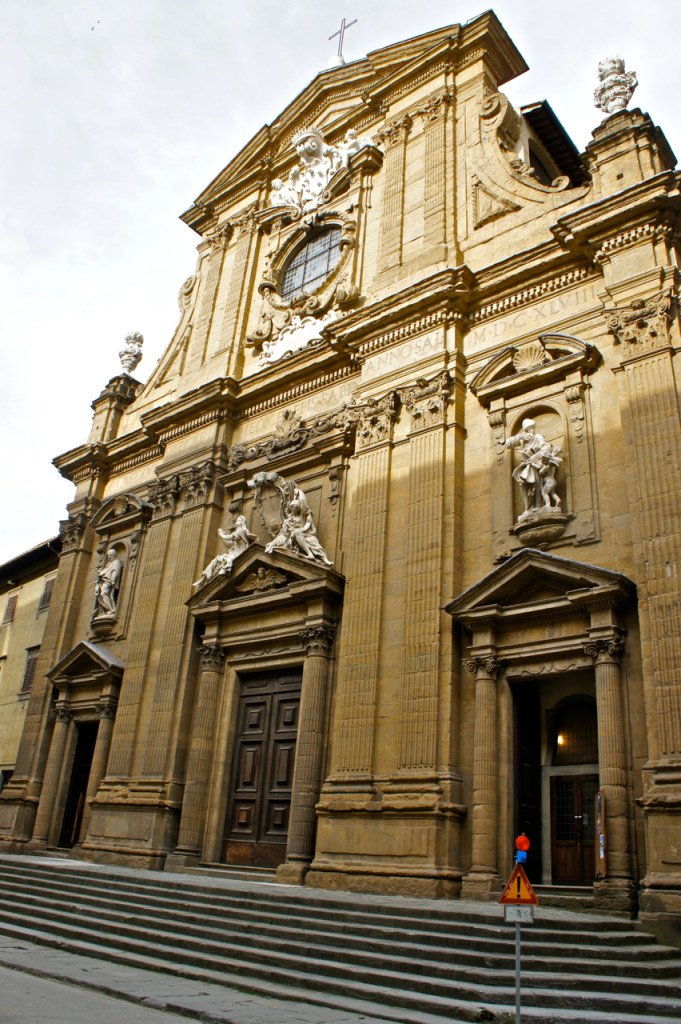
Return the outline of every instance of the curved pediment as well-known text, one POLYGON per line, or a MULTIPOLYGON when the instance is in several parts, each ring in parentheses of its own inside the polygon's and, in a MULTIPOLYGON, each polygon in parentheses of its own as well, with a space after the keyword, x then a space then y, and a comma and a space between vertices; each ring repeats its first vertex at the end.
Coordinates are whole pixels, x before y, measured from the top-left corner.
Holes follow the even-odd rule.
POLYGON ((635 591, 634 583, 621 573, 528 548, 518 551, 463 593, 445 606, 445 610, 455 618, 465 622, 469 619, 503 617, 505 613, 536 614, 562 605, 566 607, 602 601, 608 606, 622 603, 633 598, 635 591))
POLYGON ((507 346, 488 361, 471 382, 471 390, 483 406, 488 406, 494 399, 525 393, 557 380, 564 379, 577 369, 590 373, 598 364, 600 355, 594 346, 571 335, 556 333, 548 333, 521 344, 507 346))
POLYGON ((153 506, 132 493, 123 493, 104 501, 92 518, 90 524, 97 532, 101 533, 115 528, 117 531, 138 522, 148 520, 153 512, 153 506))

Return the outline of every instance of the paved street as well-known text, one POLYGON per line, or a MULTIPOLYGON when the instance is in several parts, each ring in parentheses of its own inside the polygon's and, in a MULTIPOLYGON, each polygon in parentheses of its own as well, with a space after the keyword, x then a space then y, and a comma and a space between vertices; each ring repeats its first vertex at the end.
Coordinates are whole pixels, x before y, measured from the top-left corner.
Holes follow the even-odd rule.
POLYGON ((0 936, 0 1024, 185 1024, 188 1020, 225 1024, 396 1024, 400 1023, 307 1004, 260 997, 229 988, 132 968, 0 936), (106 993, 117 993, 119 998, 106 993))

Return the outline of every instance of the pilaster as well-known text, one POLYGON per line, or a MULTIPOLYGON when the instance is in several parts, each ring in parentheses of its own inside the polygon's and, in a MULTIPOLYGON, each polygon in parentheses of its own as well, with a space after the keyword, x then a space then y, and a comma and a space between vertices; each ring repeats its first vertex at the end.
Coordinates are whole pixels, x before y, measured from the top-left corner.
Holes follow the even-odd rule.
POLYGON ((407 114, 387 124, 378 135, 378 143, 385 147, 383 207, 382 213, 379 258, 379 271, 386 271, 401 264, 403 242, 406 150, 412 123, 411 117, 407 114))

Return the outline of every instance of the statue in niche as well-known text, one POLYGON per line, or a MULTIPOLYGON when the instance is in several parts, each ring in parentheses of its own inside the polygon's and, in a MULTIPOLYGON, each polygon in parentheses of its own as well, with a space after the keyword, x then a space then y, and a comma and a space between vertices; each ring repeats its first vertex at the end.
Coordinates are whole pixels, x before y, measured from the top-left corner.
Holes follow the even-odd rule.
POLYGON ((521 462, 513 471, 513 478, 519 485, 523 503, 523 511, 519 518, 519 522, 544 510, 561 510, 561 500, 556 488, 556 473, 562 461, 562 450, 560 446, 550 444, 536 429, 535 421, 531 419, 524 419, 521 425, 521 432, 506 439, 505 448, 520 449, 521 462))
POLYGON ((227 532, 220 528, 218 534, 225 547, 226 551, 216 556, 203 571, 199 579, 192 584, 195 589, 199 588, 218 575, 226 575, 230 573, 234 562, 241 553, 246 550, 252 541, 256 540, 256 535, 250 532, 244 514, 237 515, 231 528, 227 532))
POLYGON ((318 539, 312 514, 304 492, 293 482, 286 481, 275 472, 258 472, 249 483, 255 490, 254 503, 273 538, 265 547, 266 553, 271 553, 277 549, 288 550, 310 560, 329 566, 333 564, 318 539), (266 491, 271 494, 278 507, 277 513, 267 505, 266 491))
POLYGON ((118 558, 116 549, 112 547, 107 550, 106 555, 97 572, 97 578, 95 588, 94 618, 114 616, 116 614, 123 566, 122 561, 118 558))

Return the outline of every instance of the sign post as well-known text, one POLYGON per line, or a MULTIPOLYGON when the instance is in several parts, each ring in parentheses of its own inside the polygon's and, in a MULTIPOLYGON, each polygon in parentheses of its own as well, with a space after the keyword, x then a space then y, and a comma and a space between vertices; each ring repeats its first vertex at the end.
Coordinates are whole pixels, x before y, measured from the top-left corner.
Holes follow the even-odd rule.
POLYGON ((521 992, 520 987, 521 965, 521 924, 534 922, 533 908, 539 903, 521 863, 526 861, 527 851, 531 845, 524 833, 515 840, 516 851, 516 865, 498 901, 504 906, 505 922, 515 924, 515 1024, 521 1024, 521 992))

